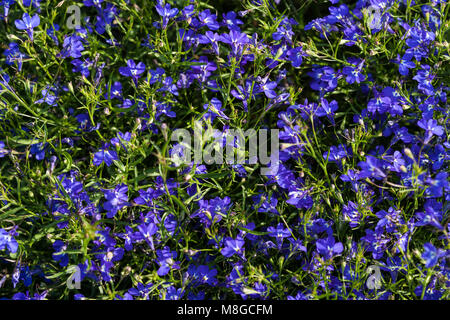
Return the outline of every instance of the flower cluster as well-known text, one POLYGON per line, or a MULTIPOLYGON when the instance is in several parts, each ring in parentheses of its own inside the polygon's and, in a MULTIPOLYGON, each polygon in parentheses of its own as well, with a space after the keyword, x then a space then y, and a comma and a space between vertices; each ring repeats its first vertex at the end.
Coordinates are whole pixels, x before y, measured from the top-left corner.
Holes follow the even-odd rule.
MULTIPOLYGON (((358 0, 353 6, 335 0, 323 3, 330 13, 319 18, 313 7, 301 7, 302 19, 298 19, 299 10, 279 1, 245 0, 233 11, 223 10, 223 1, 83 1, 81 25, 68 29, 61 9, 38 1, 0 1, 0 19, 6 31, 0 38, 6 44, 0 68, 0 267, 0 298, 39 299, 62 297, 68 268, 76 265, 81 273, 81 289, 69 295, 75 299, 303 299, 450 299, 450 251, 449 114, 446 84, 450 47, 445 40, 448 10, 447 0, 358 0), (244 163, 176 163, 171 156, 188 154, 194 150, 170 140, 174 130, 182 128, 196 135, 198 122, 205 133, 201 141, 224 136, 232 129, 279 129, 279 159, 271 158, 269 175, 259 175, 259 156, 244 163), (368 268, 374 265, 382 269, 382 287, 374 291, 366 286, 368 268), (375 18, 368 8, 377 8, 375 18)), ((235 151, 241 141, 230 142, 235 151)))

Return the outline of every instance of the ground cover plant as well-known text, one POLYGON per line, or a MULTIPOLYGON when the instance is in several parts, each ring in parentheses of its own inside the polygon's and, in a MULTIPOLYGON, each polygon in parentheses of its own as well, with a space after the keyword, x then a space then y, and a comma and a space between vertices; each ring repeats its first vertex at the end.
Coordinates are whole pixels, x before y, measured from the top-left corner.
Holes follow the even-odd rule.
POLYGON ((368 299, 450 299, 449 150, 449 7, 446 0, 385 0, 333 1, 259 0, 227 1, 167 0, 65 1, 1 0, 0 5, 0 197, 0 298, 9 299, 368 299), (194 153, 193 148, 172 138, 180 128, 200 139, 200 148, 219 140, 209 152, 215 154, 227 147, 237 152, 252 144, 248 135, 244 141, 225 139, 231 130, 278 130, 279 152, 270 148, 269 163, 250 157, 247 149, 244 163, 212 161, 176 161, 194 153), (265 175, 260 169, 267 164, 270 169, 265 175))

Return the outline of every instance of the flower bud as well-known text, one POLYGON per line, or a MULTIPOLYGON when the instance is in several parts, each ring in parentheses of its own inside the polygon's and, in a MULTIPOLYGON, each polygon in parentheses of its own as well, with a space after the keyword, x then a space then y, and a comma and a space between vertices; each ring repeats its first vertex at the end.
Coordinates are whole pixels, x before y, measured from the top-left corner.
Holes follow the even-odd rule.
POLYGON ((413 160, 414 160, 414 157, 412 152, 409 148, 405 148, 404 150, 404 154, 413 160))

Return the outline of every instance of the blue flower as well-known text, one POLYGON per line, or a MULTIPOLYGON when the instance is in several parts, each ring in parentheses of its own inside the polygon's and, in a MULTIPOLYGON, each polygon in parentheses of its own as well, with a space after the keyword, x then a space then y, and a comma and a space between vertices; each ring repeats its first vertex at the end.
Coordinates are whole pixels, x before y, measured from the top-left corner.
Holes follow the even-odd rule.
POLYGON ((362 161, 358 163, 362 170, 359 175, 361 179, 362 178, 372 177, 378 180, 382 179, 386 177, 386 175, 382 169, 383 165, 384 164, 382 160, 376 158, 370 155, 366 156, 366 161, 362 161))
POLYGON ((348 205, 344 205, 343 209, 343 213, 345 220, 350 222, 350 227, 352 228, 356 228, 360 225, 361 221, 362 215, 359 211, 358 207, 354 202, 350 201, 349 200, 348 205))
POLYGON ((32 17, 27 13, 23 13, 22 18, 23 19, 19 19, 15 20, 15 24, 18 30, 26 30, 27 34, 33 42, 33 28, 36 28, 40 23, 40 19, 38 15, 36 14, 32 17))
POLYGON ((65 38, 63 42, 63 50, 57 55, 58 57, 67 58, 65 57, 79 58, 82 56, 82 52, 84 49, 83 42, 82 44, 82 39, 79 35, 75 34, 66 37, 65 38))
POLYGON ((165 293, 163 292, 160 293, 160 298, 166 300, 179 300, 183 297, 184 293, 184 290, 181 288, 177 289, 173 286, 168 286, 165 293))
POLYGON ((164 29, 166 28, 169 20, 177 15, 179 11, 177 8, 172 8, 170 4, 168 3, 166 3, 164 7, 160 4, 158 3, 155 8, 156 8, 157 13, 163 18, 163 22, 162 27, 164 29))
POLYGON ((128 205, 128 186, 124 184, 120 184, 113 189, 115 190, 105 190, 105 197, 107 201, 103 205, 104 209, 107 210, 107 218, 113 218, 118 211, 124 207, 128 205))
POLYGON ((323 239, 319 239, 316 241, 316 245, 318 253, 322 255, 326 260, 330 259, 337 255, 341 254, 343 251, 343 244, 340 242, 336 243, 334 238, 333 236, 329 236, 328 238, 323 239))
POLYGON ((180 262, 174 260, 178 257, 176 256, 178 255, 176 251, 171 251, 169 247, 167 246, 161 250, 157 250, 156 255, 157 253, 157 263, 158 263, 160 267, 157 271, 158 276, 163 276, 168 274, 170 270, 175 270, 180 269, 180 262))
POLYGON ((239 19, 237 19, 237 14, 233 11, 231 11, 227 13, 222 15, 223 18, 222 23, 223 25, 228 27, 229 30, 233 30, 240 31, 240 29, 239 25, 241 25, 244 23, 239 19))
POLYGON ((109 144, 107 143, 102 146, 102 147, 99 151, 94 154, 93 165, 97 166, 101 165, 104 161, 108 167, 112 164, 114 160, 118 160, 119 159, 116 151, 108 149, 109 148, 109 144))
POLYGON ((145 223, 138 226, 138 229, 141 235, 147 243, 148 243, 152 250, 155 250, 153 236, 157 233, 158 229, 158 228, 155 223, 151 222, 147 224, 145 224, 145 223))
POLYGON ((207 9, 202 11, 198 14, 198 18, 200 22, 208 27, 209 29, 214 31, 219 29, 221 27, 220 26, 216 19, 217 19, 217 16, 216 15, 211 13, 209 9, 207 9))
POLYGON ((43 89, 41 92, 42 98, 36 101, 35 103, 40 104, 45 102, 47 104, 51 106, 57 106, 57 100, 58 100, 57 96, 53 94, 53 93, 50 89, 46 88, 48 89, 43 89))
POLYGON ((65 267, 67 266, 69 261, 69 255, 63 252, 67 250, 67 246, 63 241, 59 240, 56 240, 53 244, 53 248, 56 252, 52 254, 53 260, 58 261, 61 267, 65 267))
POLYGON ((7 154, 8 154, 9 151, 6 149, 5 148, 5 144, 4 142, 0 140, 0 158, 2 158, 7 154))
POLYGON ((125 67, 120 67, 119 69, 119 73, 124 76, 131 77, 132 77, 133 81, 137 87, 137 81, 140 76, 145 70, 146 66, 143 62, 140 62, 136 64, 133 59, 129 59, 127 62, 127 66, 125 67))
POLYGON ((421 257, 424 259, 426 268, 431 268, 435 266, 438 263, 439 259, 445 256, 445 251, 437 248, 433 245, 430 243, 425 243, 424 246, 424 250, 421 257))
POLYGON ((12 253, 16 253, 18 249, 18 243, 15 239, 14 236, 18 235, 15 230, 15 228, 8 232, 3 229, 0 229, 0 250, 8 249, 8 251, 12 253))
POLYGON ((409 69, 414 68, 416 67, 415 63, 411 61, 413 57, 412 53, 405 53, 401 59, 400 59, 398 55, 397 59, 399 66, 399 73, 404 76, 407 76, 409 73, 409 69))
POLYGON ((442 136, 444 134, 444 130, 442 126, 439 126, 436 120, 434 119, 425 120, 427 119, 422 119, 417 122, 418 126, 425 130, 426 131, 425 136, 424 144, 428 144, 434 135, 438 136, 442 136))
POLYGON ((352 84, 356 82, 358 84, 366 79, 366 76, 362 73, 362 69, 364 61, 360 59, 351 57, 347 61, 355 66, 346 66, 342 69, 342 73, 347 76, 346 79, 347 83, 352 84))
POLYGON ((4 50, 4 54, 6 57, 6 61, 4 62, 8 65, 13 65, 17 60, 18 70, 21 71, 22 69, 22 63, 24 58, 25 60, 28 56, 27 55, 20 52, 18 43, 12 42, 9 45, 9 49, 4 50))
POLYGON ((306 56, 307 56, 307 54, 303 52, 303 48, 301 47, 295 47, 297 48, 290 49, 288 53, 288 58, 291 62, 293 67, 297 68, 300 67, 303 61, 303 57, 306 56))
POLYGON ((334 120, 335 113, 338 109, 338 104, 336 100, 331 100, 333 101, 329 102, 325 99, 323 97, 320 102, 321 102, 315 113, 316 116, 321 117, 326 116, 330 121, 333 125, 335 123, 334 120))
POLYGON ((272 226, 271 226, 267 228, 267 232, 268 232, 270 237, 272 237, 276 238, 276 239, 279 249, 281 249, 281 245, 283 241, 284 237, 285 238, 291 237, 291 231, 282 224, 284 223, 278 223, 276 228, 272 226))
POLYGON ((232 237, 227 237, 225 241, 225 247, 221 249, 221 254, 226 257, 228 258, 236 254, 237 254, 242 257, 243 257, 243 247, 245 243, 245 240, 238 236, 236 239, 230 238, 232 237))
POLYGON ((36 160, 43 160, 45 157, 46 149, 48 145, 48 143, 39 143, 31 145, 30 152, 33 155, 35 155, 36 160))

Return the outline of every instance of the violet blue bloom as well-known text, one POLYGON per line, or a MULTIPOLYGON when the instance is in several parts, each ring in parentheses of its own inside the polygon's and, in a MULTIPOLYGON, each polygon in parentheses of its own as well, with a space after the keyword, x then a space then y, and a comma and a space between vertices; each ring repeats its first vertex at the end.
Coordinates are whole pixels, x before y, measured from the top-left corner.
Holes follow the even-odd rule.
POLYGON ((40 19, 38 15, 36 13, 32 18, 28 13, 24 13, 22 17, 22 19, 19 19, 15 20, 15 24, 18 30, 26 30, 27 34, 33 42, 33 28, 37 27, 40 23, 40 19))

